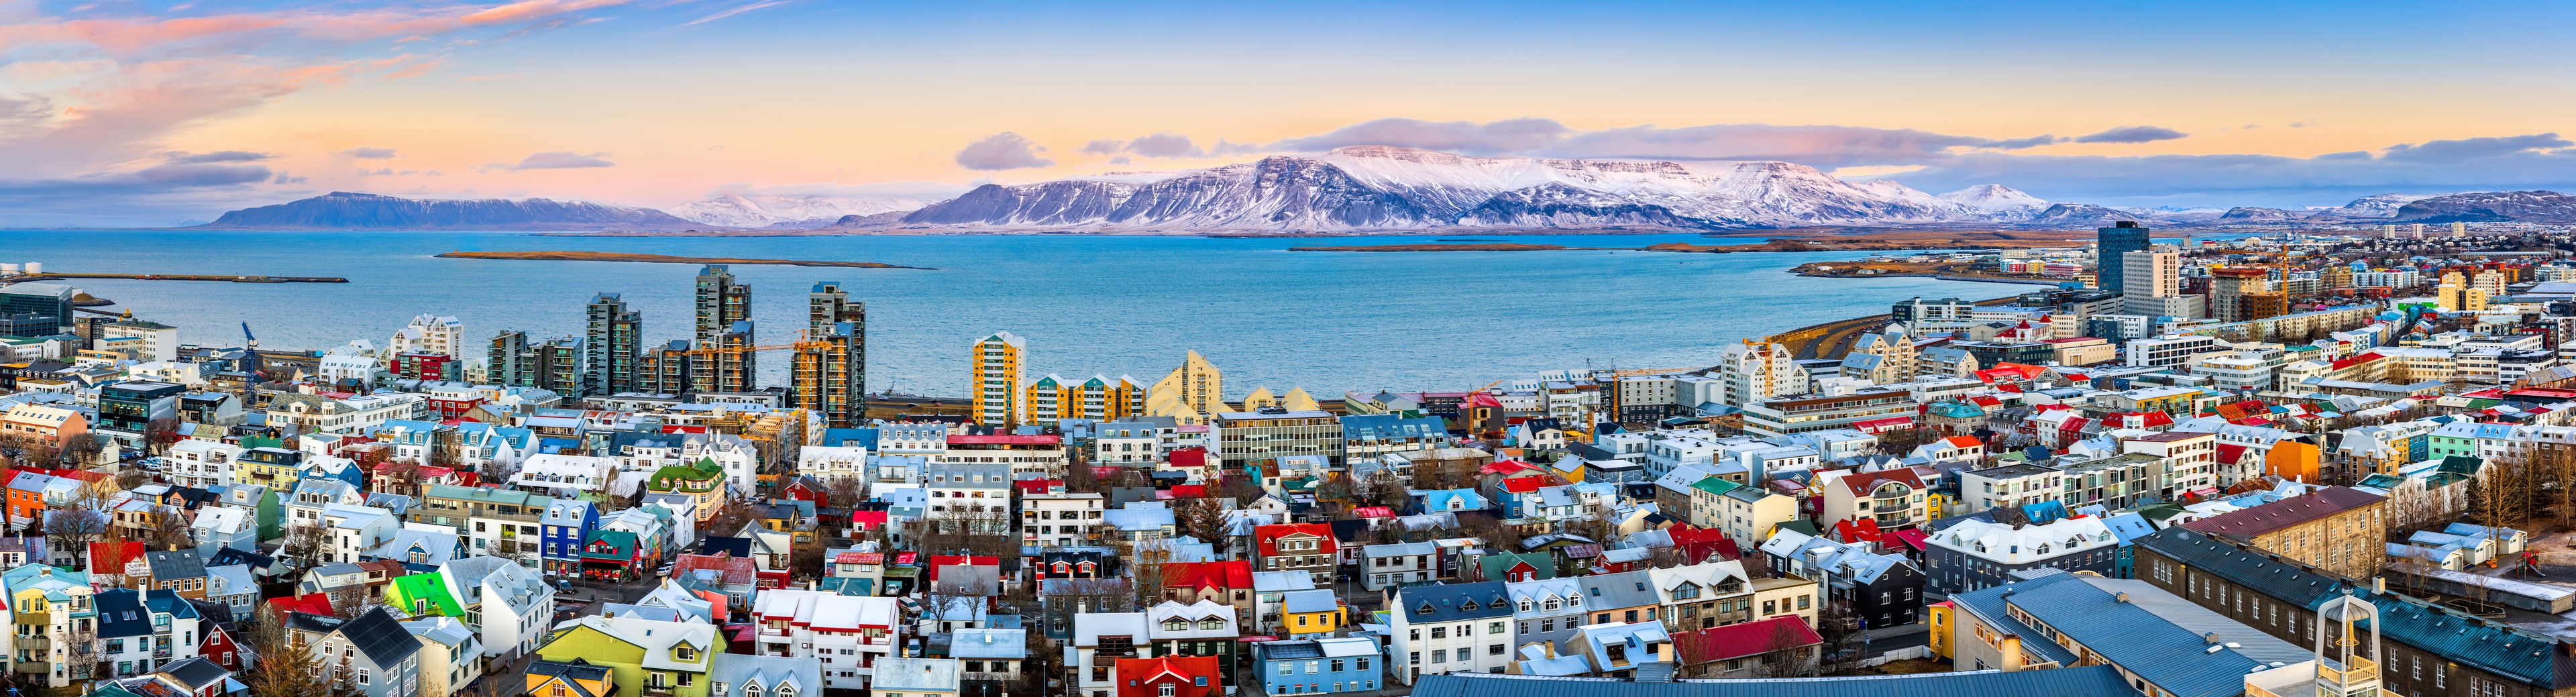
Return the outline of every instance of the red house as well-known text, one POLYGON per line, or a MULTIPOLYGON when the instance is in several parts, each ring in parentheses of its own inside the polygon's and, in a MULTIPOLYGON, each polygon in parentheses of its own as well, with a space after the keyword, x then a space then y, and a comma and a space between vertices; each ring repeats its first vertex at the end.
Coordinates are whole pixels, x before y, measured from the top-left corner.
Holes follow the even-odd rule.
POLYGON ((1174 656, 1158 658, 1123 658, 1115 661, 1116 697, 1221 697, 1225 685, 1216 656, 1174 656))
POLYGON ((229 670, 238 671, 244 669, 239 654, 241 650, 240 643, 230 632, 213 623, 209 622, 200 625, 204 632, 198 648, 198 655, 229 670))
POLYGON ((325 593, 316 592, 300 596, 274 598, 267 600, 267 607, 276 614, 276 619, 282 622, 293 612, 330 616, 335 614, 330 602, 329 596, 325 593))
POLYGON ((1330 525, 1321 523, 1261 525, 1255 528, 1256 552, 1259 569, 1263 571, 1284 571, 1301 570, 1311 572, 1317 585, 1332 584, 1336 565, 1338 545, 1330 525))

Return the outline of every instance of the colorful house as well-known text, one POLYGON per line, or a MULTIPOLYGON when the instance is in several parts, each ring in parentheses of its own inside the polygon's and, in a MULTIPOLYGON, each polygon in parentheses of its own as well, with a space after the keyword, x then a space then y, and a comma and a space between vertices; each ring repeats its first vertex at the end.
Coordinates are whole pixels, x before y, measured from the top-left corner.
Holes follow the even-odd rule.
POLYGON ((1224 692, 1224 676, 1220 673, 1217 658, 1212 656, 1175 656, 1158 658, 1118 658, 1115 665, 1116 697, 1221 697, 1224 692))
POLYGON ((462 606, 453 596, 444 577, 437 572, 396 576, 385 591, 384 604, 394 608, 406 618, 416 618, 428 616, 465 617, 462 606))
POLYGON ((621 530, 594 530, 582 545, 580 574, 585 578, 612 581, 623 580, 639 572, 641 546, 635 533, 621 530))
POLYGON ((726 492, 726 476, 723 466, 712 459, 703 457, 695 462, 685 465, 671 465, 660 468, 647 480, 645 487, 650 493, 679 495, 690 498, 696 503, 697 519, 702 523, 715 515, 726 492))
MULTIPOLYGON (((585 664, 607 668, 606 690, 590 693, 594 697, 641 697, 645 695, 669 695, 673 697, 710 697, 710 671, 714 656, 727 650, 714 624, 654 620, 635 617, 610 617, 590 616, 560 626, 550 641, 538 650, 539 663, 585 664)), ((602 682, 587 670, 566 672, 550 667, 557 672, 542 679, 588 680, 594 686, 602 682)), ((532 683, 541 679, 532 663, 529 679, 532 683)), ((551 695, 548 691, 537 691, 530 694, 551 695)))

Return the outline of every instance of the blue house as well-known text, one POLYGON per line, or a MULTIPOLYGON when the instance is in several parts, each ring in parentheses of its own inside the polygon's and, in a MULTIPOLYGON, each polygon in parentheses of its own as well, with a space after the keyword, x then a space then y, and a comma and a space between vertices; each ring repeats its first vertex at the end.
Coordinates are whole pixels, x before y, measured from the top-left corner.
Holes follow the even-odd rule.
POLYGON ((363 468, 352 459, 326 456, 308 456, 303 459, 302 466, 298 473, 298 481, 311 481, 319 479, 326 479, 344 482, 363 490, 365 483, 363 468))
POLYGON ((1484 496, 1471 488, 1418 491, 1414 493, 1418 506, 1418 513, 1429 514, 1444 512, 1482 510, 1488 509, 1491 505, 1484 496))
POLYGON ((560 574, 567 577, 580 572, 583 543, 598 526, 598 512, 590 502, 572 499, 555 499, 541 518, 542 532, 541 555, 548 575, 560 574))
POLYGON ((1374 636, 1349 637, 1258 642, 1251 645, 1261 693, 1270 696, 1378 691, 1383 674, 1381 651, 1374 636))

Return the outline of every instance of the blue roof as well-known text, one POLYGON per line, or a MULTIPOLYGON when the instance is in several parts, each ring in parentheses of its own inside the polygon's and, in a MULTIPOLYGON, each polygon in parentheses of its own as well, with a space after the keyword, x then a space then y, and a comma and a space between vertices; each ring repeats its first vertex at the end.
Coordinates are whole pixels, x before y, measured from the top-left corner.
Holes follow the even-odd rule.
POLYGON ((1561 697, 1576 689, 1591 697, 1887 697, 1902 695, 2046 695, 2050 697, 2133 697, 2138 693, 2128 685, 2115 667, 2099 665, 2049 670, 1948 672, 1904 675, 1815 678, 1783 678, 1641 682, 1601 678, 1565 678, 1484 674, 1421 675, 1412 691, 1413 697, 1561 697))
POLYGON ((1446 436, 1446 423, 1438 417, 1407 418, 1393 414, 1341 416, 1339 420, 1344 430, 1346 440, 1375 440, 1421 438, 1446 436))
POLYGON ((151 619, 141 603, 138 592, 132 589, 117 588, 97 593, 94 600, 100 623, 98 636, 108 638, 144 636, 152 633, 151 619))
POLYGON ((2061 646, 2046 640, 2044 636, 2011 617, 2005 610, 2005 598, 2007 593, 2020 593, 2061 583, 2075 582, 2075 576, 2064 574, 2050 574, 2036 578, 2018 581, 1951 596, 1954 604, 1970 611, 1989 624, 2026 638, 2021 644, 2025 649, 2063 665, 2075 664, 2079 656, 2061 646))
POLYGON ((826 428, 820 441, 822 445, 829 447, 861 447, 873 452, 877 449, 879 438, 877 428, 826 428))
POLYGON ((2045 501, 2024 506, 2023 510, 2026 516, 2035 524, 2046 524, 2060 519, 2069 517, 2069 512, 2062 501, 2045 501))
MULTIPOLYGON (((2136 603, 2124 602, 2110 592, 2081 581, 2053 583, 2019 592, 2006 601, 2113 664, 2178 697, 2230 697, 2244 693, 2244 675, 2265 664, 2237 650, 2208 651, 2211 645, 2201 632, 2181 626, 2136 603)), ((2041 634, 2025 634, 2024 646, 2049 643, 2041 634)), ((2244 640, 2252 640, 2253 629, 2244 627, 2244 640)))
POLYGON ((1399 612, 1406 623, 1415 623, 1510 617, 1513 611, 1507 592, 1506 582, 1497 580, 1471 583, 1454 583, 1404 587, 1399 590, 1388 609, 1399 612))

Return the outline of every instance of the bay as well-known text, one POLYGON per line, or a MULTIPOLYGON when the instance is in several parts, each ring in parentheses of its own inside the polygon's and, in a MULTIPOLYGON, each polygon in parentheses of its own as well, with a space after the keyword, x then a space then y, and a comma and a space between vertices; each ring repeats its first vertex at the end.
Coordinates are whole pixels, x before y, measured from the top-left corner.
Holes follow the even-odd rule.
MULTIPOLYGON (((930 270, 734 265, 731 272, 753 286, 754 318, 766 343, 789 341, 803 325, 805 293, 817 281, 840 281, 868 306, 870 390, 937 395, 964 393, 970 343, 1001 329, 1027 338, 1029 376, 1131 375, 1149 385, 1195 348, 1225 372, 1230 397, 1261 387, 1302 387, 1322 399, 1350 390, 1460 390, 1561 369, 1707 366, 1723 345, 1832 319, 1885 312, 1889 303, 1912 297, 1996 297, 2034 287, 1918 278, 1819 279, 1783 273, 1801 263, 1866 257, 1858 252, 1705 254, 1617 251, 1339 253, 1286 251, 1295 246, 1426 243, 1430 237, 1248 238, 1064 235, 976 235, 723 238, 536 236, 521 233, 0 230, 0 263, 40 262, 51 272, 342 276, 347 284, 259 284, 125 280, 72 283, 143 318, 177 326, 183 342, 238 346, 240 322, 249 322, 267 348, 322 349, 363 338, 379 346, 416 313, 457 316, 477 343, 503 328, 526 330, 534 338, 580 333, 584 306, 596 292, 616 292, 643 314, 647 338, 687 338, 695 264, 441 259, 448 250, 574 250, 889 263, 930 270)), ((1504 242, 1634 248, 1660 242, 1727 243, 1759 240, 1685 235, 1508 236, 1504 242)), ((760 364, 767 384, 784 381, 788 357, 765 353, 760 364)))

